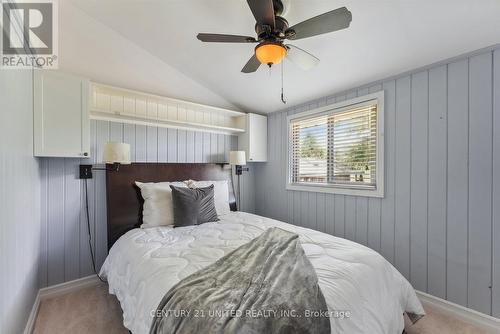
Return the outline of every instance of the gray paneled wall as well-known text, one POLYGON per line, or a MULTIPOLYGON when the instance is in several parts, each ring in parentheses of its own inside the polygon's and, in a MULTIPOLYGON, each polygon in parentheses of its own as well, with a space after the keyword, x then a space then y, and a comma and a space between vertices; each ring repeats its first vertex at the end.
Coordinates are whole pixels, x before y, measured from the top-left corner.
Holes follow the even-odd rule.
POLYGON ((258 214, 278 219, 350 239, 375 249, 394 265, 417 289, 500 318, 500 174, 500 55, 500 48, 458 59, 331 97, 327 97, 269 116, 269 163, 257 166, 256 207, 258 214), (292 191, 285 191, 287 139, 286 116, 372 92, 385 90, 385 169, 386 194, 383 199, 292 191))
POLYGON ((27 70, 2 70, 0 72, 0 269, 0 333, 22 333, 31 310, 38 290, 37 273, 39 262, 40 217, 40 170, 38 162, 33 156, 33 107, 32 72, 27 70))
MULTIPOLYGON (((42 263, 39 274, 41 288, 93 274, 89 250, 85 210, 85 186, 84 181, 77 179, 78 167, 80 163, 97 163, 101 161, 103 145, 109 141, 121 141, 131 144, 132 162, 227 162, 229 151, 237 148, 237 137, 233 136, 117 123, 102 121, 91 121, 91 160, 46 158, 42 160, 42 232, 41 253, 42 263)), ((88 181, 88 188, 91 228, 98 269, 101 266, 107 254, 105 171, 93 171, 94 178, 88 181)), ((243 173, 241 185, 242 211, 253 212, 255 203, 253 190, 254 169, 251 164, 249 173, 243 173)))

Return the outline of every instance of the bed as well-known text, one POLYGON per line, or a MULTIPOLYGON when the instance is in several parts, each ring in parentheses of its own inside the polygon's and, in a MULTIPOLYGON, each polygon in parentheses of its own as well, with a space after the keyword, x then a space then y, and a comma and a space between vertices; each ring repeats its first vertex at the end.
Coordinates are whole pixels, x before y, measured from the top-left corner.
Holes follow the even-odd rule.
POLYGON ((173 181, 189 179, 212 180, 231 179, 229 170, 225 166, 213 164, 134 164, 123 167, 119 172, 107 172, 108 214, 108 241, 110 252, 101 270, 101 275, 108 280, 110 293, 116 295, 122 307, 125 326, 133 333, 148 333, 152 322, 152 314, 167 291, 184 278, 211 264, 229 252, 257 237, 273 226, 298 234, 304 252, 314 268, 329 310, 334 316, 330 317, 331 333, 401 333, 404 328, 403 312, 419 316, 424 314, 423 308, 410 284, 392 265, 376 252, 357 243, 320 232, 252 214, 235 211, 234 194, 230 194, 232 212, 220 217, 220 221, 194 226, 175 228, 165 226, 146 229, 138 228, 141 220, 141 198, 132 183, 137 180, 149 182, 173 181))

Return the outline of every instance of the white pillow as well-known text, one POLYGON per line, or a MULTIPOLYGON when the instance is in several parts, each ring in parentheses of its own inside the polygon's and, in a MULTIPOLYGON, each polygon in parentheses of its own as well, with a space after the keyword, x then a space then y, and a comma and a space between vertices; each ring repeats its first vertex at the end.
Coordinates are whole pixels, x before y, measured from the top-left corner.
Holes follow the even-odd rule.
POLYGON ((189 180, 185 182, 189 188, 200 188, 207 187, 213 184, 214 186, 214 199, 216 211, 218 216, 221 216, 230 213, 229 198, 229 185, 227 180, 219 181, 199 181, 189 180))
POLYGON ((148 183, 144 183, 135 181, 136 185, 140 188, 142 196, 144 200, 143 211, 143 223, 140 228, 147 228, 161 226, 167 226, 174 225, 174 220, 172 196, 170 185, 181 187, 186 187, 185 182, 170 182, 148 183))

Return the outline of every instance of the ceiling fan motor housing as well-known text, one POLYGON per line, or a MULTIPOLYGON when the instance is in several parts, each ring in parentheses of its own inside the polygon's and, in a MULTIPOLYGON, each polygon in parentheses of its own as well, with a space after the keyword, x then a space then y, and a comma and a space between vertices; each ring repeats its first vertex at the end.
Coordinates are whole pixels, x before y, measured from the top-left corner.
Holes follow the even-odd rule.
POLYGON ((268 25, 264 25, 257 23, 255 27, 256 32, 259 40, 266 40, 271 41, 275 40, 277 41, 285 39, 285 32, 289 26, 288 22, 285 18, 281 16, 284 11, 284 5, 282 0, 273 0, 273 5, 275 21, 275 25, 274 29, 268 25))
POLYGON ((269 26, 256 24, 255 29, 259 40, 281 40, 285 39, 285 32, 289 26, 288 21, 284 18, 280 16, 275 16, 275 26, 274 30, 269 26))

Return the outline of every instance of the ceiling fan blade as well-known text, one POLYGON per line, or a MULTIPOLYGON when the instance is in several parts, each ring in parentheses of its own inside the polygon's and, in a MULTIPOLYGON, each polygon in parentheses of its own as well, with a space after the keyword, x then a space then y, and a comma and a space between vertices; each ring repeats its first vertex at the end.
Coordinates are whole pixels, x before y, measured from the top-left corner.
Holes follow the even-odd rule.
POLYGON ((249 60, 246 64, 241 71, 241 72, 246 73, 251 73, 257 71, 261 64, 254 54, 249 60))
POLYGON ((267 25, 271 27, 271 29, 275 29, 275 18, 274 11, 273 0, 246 0, 258 25, 267 25))
POLYGON ((295 40, 314 36, 347 28, 352 20, 352 14, 345 6, 332 11, 324 13, 297 24, 289 28, 285 33, 288 39, 295 40))
POLYGON ((295 46, 291 45, 284 45, 287 49, 287 57, 290 61, 298 66, 304 70, 308 70, 318 65, 320 61, 317 57, 295 46))
POLYGON ((255 38, 247 36, 233 35, 221 34, 203 33, 199 33, 197 36, 198 39, 203 42, 208 42, 231 43, 254 43, 256 42, 255 38))

